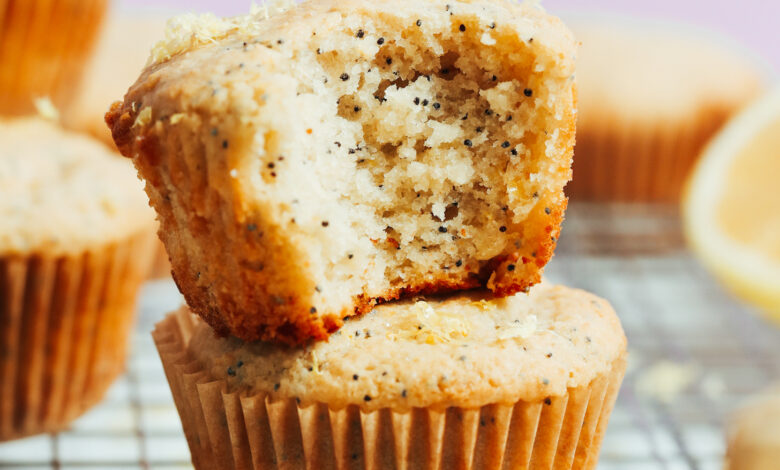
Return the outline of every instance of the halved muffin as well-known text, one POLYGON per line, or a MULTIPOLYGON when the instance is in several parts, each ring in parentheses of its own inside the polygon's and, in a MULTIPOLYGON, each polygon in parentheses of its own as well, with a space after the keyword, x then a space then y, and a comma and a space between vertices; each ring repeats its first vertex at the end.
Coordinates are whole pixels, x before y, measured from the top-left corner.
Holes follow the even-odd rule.
POLYGON ((0 0, 0 74, 0 114, 7 116, 20 116, 35 113, 35 99, 48 96, 59 109, 65 107, 73 97, 73 90, 81 81, 86 63, 91 53, 109 3, 105 0, 0 0))
POLYGON ((248 16, 222 20, 207 15, 173 22, 167 39, 154 49, 151 63, 125 97, 106 116, 121 153, 133 158, 162 223, 161 234, 171 257, 175 279, 191 307, 220 332, 248 339, 278 340, 295 343, 326 336, 340 327, 343 318, 370 309, 375 303, 408 295, 486 286, 498 296, 523 291, 540 280, 542 268, 552 255, 566 203, 563 188, 569 179, 575 122, 574 39, 560 21, 534 6, 501 1, 357 1, 311 0, 276 13, 261 8, 248 16))

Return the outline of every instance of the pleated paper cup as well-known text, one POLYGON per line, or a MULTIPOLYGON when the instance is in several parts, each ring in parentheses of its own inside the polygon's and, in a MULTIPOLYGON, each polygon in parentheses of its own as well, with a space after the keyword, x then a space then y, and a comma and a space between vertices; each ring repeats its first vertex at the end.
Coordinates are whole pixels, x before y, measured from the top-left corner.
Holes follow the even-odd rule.
POLYGON ((19 115, 34 112, 34 98, 49 97, 57 107, 62 107, 68 102, 77 86, 94 43, 108 4, 108 0, 0 0, 0 91, 0 114, 19 115))
POLYGON ((565 395, 546 398, 542 401, 490 404, 477 408, 413 408, 409 410, 382 409, 366 412, 356 405, 336 409, 323 402, 303 406, 294 399, 272 400, 264 394, 245 395, 237 392, 229 393, 225 380, 214 380, 187 351, 187 344, 199 319, 183 311, 177 311, 158 324, 153 334, 192 455, 192 461, 197 469, 515 469, 595 469, 602 440, 625 370, 625 357, 618 358, 607 373, 598 376, 587 385, 569 389, 565 395))
POLYGON ((149 270, 155 234, 151 229, 118 242, 75 255, 50 256, 42 255, 16 255, 0 256, 0 442, 38 433, 58 431, 101 400, 109 386, 123 370, 134 314, 137 293, 149 270))

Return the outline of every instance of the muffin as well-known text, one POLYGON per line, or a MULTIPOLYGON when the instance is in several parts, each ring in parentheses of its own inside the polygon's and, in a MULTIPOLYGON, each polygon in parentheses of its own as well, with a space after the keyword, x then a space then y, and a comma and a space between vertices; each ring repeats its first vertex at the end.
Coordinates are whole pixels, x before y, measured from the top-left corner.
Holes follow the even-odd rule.
MULTIPOLYGON (((106 127, 104 118, 106 110, 114 99, 126 90, 126 85, 137 77, 138 71, 143 68, 148 58, 150 50, 156 41, 164 36, 166 19, 161 15, 147 14, 143 15, 113 14, 108 17, 100 35, 97 39, 94 53, 87 64, 84 78, 74 94, 72 101, 62 112, 62 123, 68 129, 91 135, 113 149, 115 146, 110 132, 106 127), (128 35, 127 31, 132 31, 133 35, 128 35)), ((169 278, 171 269, 167 253, 159 241, 155 248, 156 255, 149 274, 150 279, 169 278)))
POLYGON ((122 370, 133 318, 136 294, 149 268, 155 236, 153 214, 131 165, 112 155, 101 143, 65 131, 50 123, 35 119, 0 121, 0 310, 0 441, 61 429, 101 398, 110 384, 122 370))
POLYGON ((562 23, 535 6, 503 1, 361 1, 311 0, 279 12, 261 9, 248 16, 220 20, 208 15, 173 22, 164 42, 155 46, 151 64, 106 118, 122 154, 133 159, 161 221, 161 236, 171 258, 174 276, 189 305, 219 332, 250 340, 277 340, 294 344, 325 337, 342 326, 343 318, 369 310, 376 303, 410 295, 485 287, 500 297, 525 290, 540 279, 542 268, 552 255, 566 203, 562 188, 569 179, 575 121, 574 40, 562 23))
POLYGON ((182 422, 196 468, 455 468, 470 469, 524 468, 595 469, 601 441, 625 368, 626 341, 619 322, 608 302, 582 291, 543 283, 524 294, 492 299, 486 292, 452 294, 446 298, 411 299, 382 304, 363 316, 350 318, 329 340, 298 347, 217 337, 213 330, 185 307, 161 321, 153 333, 182 422))
POLYGON ((34 112, 33 99, 47 96, 60 108, 67 104, 80 80, 84 67, 100 27, 107 6, 108 0, 0 0, 0 94, 0 114, 20 115, 34 112))
MULTIPOLYGON (((91 135, 113 149, 115 146, 110 132, 106 127, 104 118, 106 110, 114 99, 126 90, 126 85, 137 77, 138 71, 143 68, 148 58, 150 49, 164 35, 166 19, 162 15, 148 14, 113 14, 108 17, 100 35, 93 55, 86 66, 86 73, 71 102, 63 112, 63 125, 69 129, 91 135), (128 35, 127 31, 132 31, 133 35, 128 35)), ((164 246, 160 241, 154 248, 156 253, 149 275, 150 279, 170 278, 171 267, 164 246)))
POLYGON ((780 458, 780 386, 776 386, 765 391, 737 412, 733 417, 727 429, 728 448, 726 454, 726 470, 769 470, 776 469, 780 458))
POLYGON ((166 18, 159 14, 125 14, 109 14, 100 35, 97 39, 94 53, 87 64, 83 80, 74 94, 74 98, 67 108, 63 110, 63 125, 70 129, 89 134, 115 149, 114 142, 104 120, 105 113, 113 101, 127 90, 127 85, 137 79, 139 71, 145 66, 152 46, 159 40, 164 37, 166 18))
POLYGON ((728 118, 759 94, 763 87, 763 71, 748 55, 719 38, 697 31, 637 20, 592 18, 569 22, 582 46, 577 61, 577 77, 579 88, 579 116, 574 177, 566 191, 573 200, 594 201, 677 202, 685 178, 702 148, 728 118))

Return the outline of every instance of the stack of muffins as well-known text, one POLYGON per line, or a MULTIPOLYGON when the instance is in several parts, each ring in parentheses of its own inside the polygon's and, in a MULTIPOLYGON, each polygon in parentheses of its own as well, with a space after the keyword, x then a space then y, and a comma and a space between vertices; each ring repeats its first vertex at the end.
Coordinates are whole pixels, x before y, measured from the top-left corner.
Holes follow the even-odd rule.
POLYGON ((107 6, 107 0, 0 0, 0 207, 0 441, 64 429, 74 419, 101 400, 109 386, 123 371, 135 309, 136 296, 149 270, 156 243, 154 216, 132 166, 104 145, 88 137, 69 132, 54 122, 58 109, 72 100, 107 6), (34 115, 36 101, 44 116, 34 115))
POLYGON ((594 468, 603 434, 625 369, 626 339, 609 303, 582 291, 541 282, 541 271, 554 250, 566 204, 563 187, 570 178, 575 119, 574 40, 561 22, 535 6, 503 1, 311 0, 264 6, 243 17, 190 16, 173 21, 138 81, 105 117, 119 150, 134 161, 161 223, 160 235, 170 255, 174 277, 188 304, 157 325, 154 336, 197 468, 573 468, 594 468))

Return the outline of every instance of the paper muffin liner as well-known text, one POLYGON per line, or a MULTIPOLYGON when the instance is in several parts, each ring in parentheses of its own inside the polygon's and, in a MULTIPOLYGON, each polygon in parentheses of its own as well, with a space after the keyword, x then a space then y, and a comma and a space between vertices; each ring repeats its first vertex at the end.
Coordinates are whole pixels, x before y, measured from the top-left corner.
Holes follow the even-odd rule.
POLYGON ((237 392, 229 393, 225 380, 213 380, 187 351, 187 345, 198 320, 190 314, 180 311, 171 314, 158 324, 153 334, 190 449, 194 466, 199 469, 472 469, 593 469, 596 465, 602 440, 625 370, 625 357, 617 358, 609 372, 597 377, 588 385, 569 389, 567 394, 535 402, 519 401, 512 404, 492 404, 477 408, 416 408, 400 411, 387 408, 366 412, 354 405, 339 409, 320 403, 303 406, 294 399, 272 401, 264 394, 244 395, 237 392))
POLYGON ((0 101, 0 113, 20 115, 34 112, 33 99, 40 97, 50 97, 56 106, 61 107, 66 105, 79 81, 108 5, 108 0, 0 0, 0 101))
POLYGON ((10 255, 0 257, 0 442, 38 433, 61 430, 71 421, 101 400, 108 387, 123 370, 129 338, 131 334, 137 293, 149 269, 154 233, 150 230, 121 241, 77 255, 54 256, 38 255, 10 255))
POLYGON ((735 109, 707 109, 698 113, 697 117, 687 122, 660 122, 656 125, 622 122, 607 119, 587 127, 578 128, 573 169, 573 179, 567 186, 566 191, 573 201, 667 202, 677 203, 686 179, 703 148, 714 134, 720 129, 735 109))

